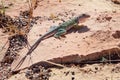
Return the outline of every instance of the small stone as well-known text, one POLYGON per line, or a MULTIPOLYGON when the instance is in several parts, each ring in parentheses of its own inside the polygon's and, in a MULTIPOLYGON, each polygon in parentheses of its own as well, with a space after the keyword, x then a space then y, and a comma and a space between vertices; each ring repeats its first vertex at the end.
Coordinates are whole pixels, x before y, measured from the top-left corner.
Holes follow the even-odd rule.
POLYGON ((39 34, 39 36, 42 36, 42 34, 39 34))
POLYGON ((95 67, 95 70, 98 70, 98 67, 95 67))
POLYGON ((71 72, 72 75, 75 75, 75 72, 71 72))
POLYGON ((67 43, 67 41, 64 42, 67 43))
POLYGON ((109 18, 109 16, 104 18, 109 21, 113 18, 110 16, 109 18))
POLYGON ((76 45, 79 46, 80 46, 80 44, 76 45))
POLYGON ((63 20, 62 18, 61 21, 65 22, 64 18, 63 20))
POLYGON ((78 6, 81 6, 81 4, 78 4, 78 6))
POLYGON ((75 80, 75 78, 73 76, 71 80, 75 80))
POLYGON ((52 22, 55 23, 55 21, 52 22))
POLYGON ((120 4, 120 0, 110 0, 116 4, 120 4))
POLYGON ((111 12, 116 13, 118 11, 113 11, 111 12))

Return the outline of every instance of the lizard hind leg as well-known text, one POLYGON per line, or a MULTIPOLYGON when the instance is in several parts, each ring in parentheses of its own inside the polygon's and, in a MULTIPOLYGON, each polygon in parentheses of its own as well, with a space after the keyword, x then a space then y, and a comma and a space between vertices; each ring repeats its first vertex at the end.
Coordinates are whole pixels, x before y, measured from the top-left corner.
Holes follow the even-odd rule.
POLYGON ((59 29, 58 32, 53 36, 56 38, 60 38, 60 36, 62 36, 66 34, 66 30, 64 29, 59 29))

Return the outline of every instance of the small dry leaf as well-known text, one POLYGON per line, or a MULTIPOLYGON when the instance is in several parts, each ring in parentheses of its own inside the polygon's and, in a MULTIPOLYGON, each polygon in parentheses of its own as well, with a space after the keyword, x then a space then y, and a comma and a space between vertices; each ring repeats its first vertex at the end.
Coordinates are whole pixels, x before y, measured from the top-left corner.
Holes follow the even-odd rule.
POLYGON ((61 2, 61 0, 58 1, 61 2))
POLYGON ((51 13, 50 16, 51 19, 55 19, 57 17, 55 15, 51 13))

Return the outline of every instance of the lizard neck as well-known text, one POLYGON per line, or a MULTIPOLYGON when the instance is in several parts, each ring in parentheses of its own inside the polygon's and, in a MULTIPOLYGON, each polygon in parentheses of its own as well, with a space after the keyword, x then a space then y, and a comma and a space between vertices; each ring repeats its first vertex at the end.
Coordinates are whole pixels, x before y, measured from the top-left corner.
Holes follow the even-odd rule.
POLYGON ((77 23, 78 23, 78 18, 76 17, 74 18, 69 20, 65 22, 60 25, 61 28, 66 28, 77 23))

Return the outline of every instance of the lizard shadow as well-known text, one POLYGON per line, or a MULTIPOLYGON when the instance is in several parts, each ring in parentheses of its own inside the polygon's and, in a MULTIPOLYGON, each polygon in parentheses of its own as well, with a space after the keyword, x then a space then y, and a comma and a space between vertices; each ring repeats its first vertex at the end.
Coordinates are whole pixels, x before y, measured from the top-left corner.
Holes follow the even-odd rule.
POLYGON ((83 26, 79 29, 71 28, 67 33, 67 34, 74 33, 79 32, 77 33, 82 33, 86 32, 90 30, 87 26, 83 26))

